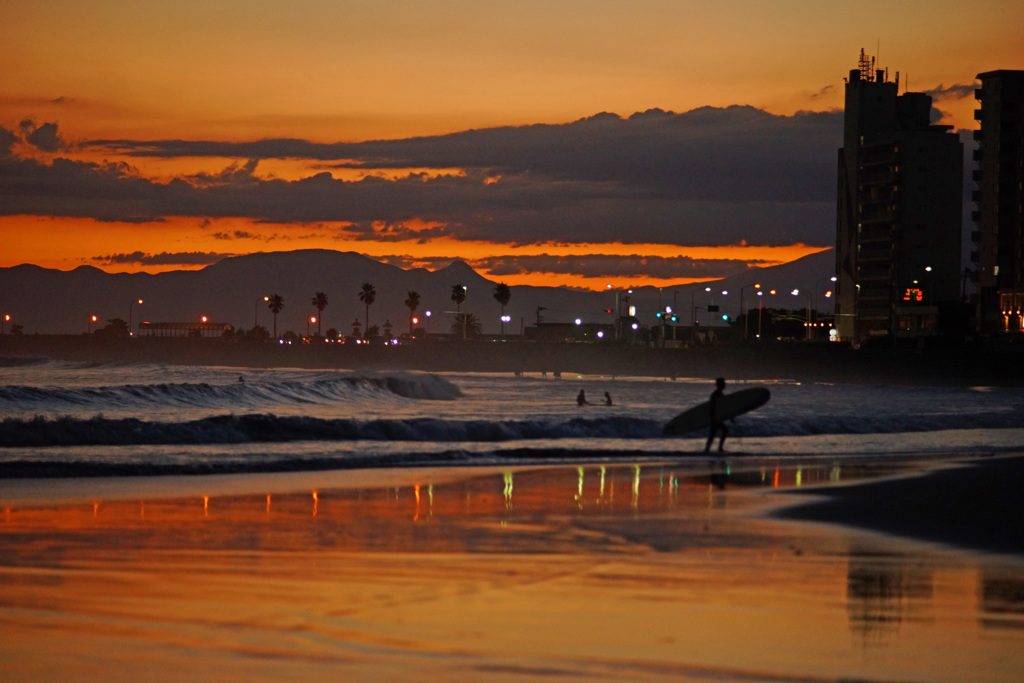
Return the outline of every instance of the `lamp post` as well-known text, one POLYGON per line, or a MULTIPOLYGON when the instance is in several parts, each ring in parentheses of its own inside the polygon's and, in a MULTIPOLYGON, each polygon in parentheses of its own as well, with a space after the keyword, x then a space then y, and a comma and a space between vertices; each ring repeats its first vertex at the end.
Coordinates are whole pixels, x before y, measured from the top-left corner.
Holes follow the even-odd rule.
POLYGON ((269 302, 269 296, 264 296, 257 299, 254 304, 254 323, 253 328, 255 329, 258 325, 258 309, 260 302, 269 302))
MULTIPOLYGON (((811 318, 811 312, 812 302, 810 293, 806 293, 806 309, 805 318, 806 340, 810 341, 812 337, 812 330, 810 316, 811 318)), ((795 288, 791 293, 795 296, 799 296, 800 290, 795 288)))
POLYGON ((310 316, 307 321, 307 338, 310 337, 310 326, 311 324, 315 324, 317 320, 316 316, 310 316))
POLYGON ((130 303, 129 312, 129 336, 133 336, 133 326, 132 319, 133 307, 136 303, 143 304, 143 300, 141 299, 134 300, 130 303))
POLYGON ((426 334, 429 335, 429 325, 432 314, 431 310, 426 310, 424 314, 426 319, 426 323, 425 330, 426 334))
POLYGON ((5 314, 0 320, 0 335, 3 335, 6 322, 10 321, 11 317, 9 314, 5 314))
POLYGON ((744 317, 743 339, 745 342, 748 338, 748 323, 747 316, 744 315, 744 289, 752 287, 759 290, 761 286, 758 282, 757 284, 749 284, 740 287, 740 305, 739 314, 744 317))
POLYGON ((88 320, 87 329, 87 334, 91 334, 91 325, 97 321, 97 316, 95 315, 91 315, 88 320))

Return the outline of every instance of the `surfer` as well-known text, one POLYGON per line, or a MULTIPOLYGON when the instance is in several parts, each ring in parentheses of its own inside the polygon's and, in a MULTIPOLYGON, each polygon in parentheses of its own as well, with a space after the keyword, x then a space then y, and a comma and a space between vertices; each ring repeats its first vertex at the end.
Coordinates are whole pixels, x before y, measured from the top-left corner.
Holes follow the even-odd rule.
POLYGON ((589 405, 589 403, 586 398, 584 390, 581 389, 577 397, 577 402, 578 406, 582 406, 589 405))
POLYGON ((724 393, 724 389, 726 385, 724 378, 720 377, 716 379, 716 389, 711 395, 709 403, 710 409, 710 425, 709 434, 704 452, 709 452, 717 432, 720 435, 718 451, 722 453, 724 442, 728 434, 728 429, 722 420, 718 418, 718 404, 724 393))
POLYGON ((602 403, 606 406, 612 406, 613 404, 612 400, 610 396, 609 392, 604 392, 604 403, 602 403))

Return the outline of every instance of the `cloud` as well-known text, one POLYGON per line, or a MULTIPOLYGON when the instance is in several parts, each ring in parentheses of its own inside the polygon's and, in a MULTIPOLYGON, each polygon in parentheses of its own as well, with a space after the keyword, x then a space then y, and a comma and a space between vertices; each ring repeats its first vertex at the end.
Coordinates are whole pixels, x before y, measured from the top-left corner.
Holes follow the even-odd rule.
POLYGON ((148 265, 181 265, 185 266, 208 265, 215 263, 234 254, 206 252, 182 252, 174 253, 164 252, 157 254, 147 254, 140 251, 129 253, 121 253, 92 257, 92 261, 109 265, 125 264, 148 265))
POLYGON ((732 259, 694 259, 687 257, 665 257, 638 255, 618 255, 606 254, 559 256, 542 254, 525 256, 505 255, 474 259, 446 256, 424 258, 404 255, 378 256, 374 259, 405 269, 424 268, 435 270, 446 267, 456 260, 462 260, 476 270, 487 273, 488 277, 496 278, 526 273, 572 274, 588 278, 635 277, 650 277, 668 280, 694 278, 716 279, 736 274, 758 265, 757 261, 752 262, 732 259))
POLYGON ((810 99, 814 100, 823 98, 831 96, 835 92, 836 88, 834 84, 830 84, 823 87, 817 92, 810 95, 810 99))
POLYGON ((13 147, 18 141, 18 136, 14 133, 0 126, 0 157, 3 157, 11 155, 13 147))
POLYGON ((55 153, 64 148, 65 144, 58 132, 58 124, 47 122, 37 127, 31 118, 26 118, 20 122, 19 127, 22 132, 22 139, 29 144, 44 152, 55 153))
POLYGON ((238 230, 230 232, 217 232, 212 234, 213 239, 224 240, 247 239, 262 239, 264 238, 260 235, 246 231, 238 230))
POLYGON ((191 175, 163 183, 144 178, 128 164, 99 164, 58 157, 48 164, 29 159, 0 158, 0 213, 73 216, 122 221, 160 220, 165 217, 240 218, 271 224, 324 223, 346 226, 338 233, 349 239, 424 240, 438 236, 516 244, 604 241, 690 245, 791 244, 830 245, 834 238, 835 162, 842 131, 842 112, 809 113, 778 117, 752 107, 720 108, 707 107, 679 114, 654 109, 624 118, 607 112, 566 124, 492 128, 431 137, 351 143, 322 144, 286 139, 250 142, 98 140, 84 145, 123 154, 168 158, 178 156, 238 159, 220 173, 191 175), (327 171, 293 181, 257 176, 258 161, 271 158, 304 158, 347 169, 463 169, 463 174, 401 173, 352 181, 336 179, 327 171))
POLYGON ((923 92, 936 100, 973 98, 976 90, 978 86, 974 84, 955 84, 945 88, 942 84, 937 87, 923 92))
POLYGON ((747 261, 724 259, 694 259, 687 257, 665 257, 634 255, 624 256, 599 254, 584 256, 558 256, 540 255, 532 256, 496 257, 472 260, 468 263, 476 269, 484 269, 493 277, 526 273, 576 274, 586 277, 649 277, 661 279, 708 278, 722 278, 748 269, 747 261))
POLYGON ((224 185, 253 185, 258 183, 259 179, 254 175, 259 161, 258 159, 252 159, 243 164, 236 163, 229 166, 221 172, 216 174, 201 173, 185 176, 188 181, 194 185, 205 187, 224 185))

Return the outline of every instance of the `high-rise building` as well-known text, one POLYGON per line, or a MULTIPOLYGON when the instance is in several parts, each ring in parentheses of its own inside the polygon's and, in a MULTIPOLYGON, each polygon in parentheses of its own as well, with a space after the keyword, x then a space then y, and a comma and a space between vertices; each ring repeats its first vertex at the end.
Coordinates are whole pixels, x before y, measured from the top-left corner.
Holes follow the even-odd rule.
POLYGON ((844 138, 838 163, 836 328, 840 340, 858 344, 872 338, 928 335, 936 332, 942 305, 961 300, 962 171, 962 145, 949 126, 931 125, 931 97, 921 93, 899 93, 899 74, 893 82, 862 50, 858 69, 851 70, 845 86, 844 138))
POLYGON ((982 332, 1024 332, 1024 191, 1024 71, 999 70, 977 74, 982 86, 974 93, 981 106, 974 114, 981 127, 974 133, 979 146, 973 155, 979 166, 973 173, 979 187, 972 196, 978 207, 972 214, 976 226, 971 235, 975 248, 971 254, 978 295, 978 320, 982 332))

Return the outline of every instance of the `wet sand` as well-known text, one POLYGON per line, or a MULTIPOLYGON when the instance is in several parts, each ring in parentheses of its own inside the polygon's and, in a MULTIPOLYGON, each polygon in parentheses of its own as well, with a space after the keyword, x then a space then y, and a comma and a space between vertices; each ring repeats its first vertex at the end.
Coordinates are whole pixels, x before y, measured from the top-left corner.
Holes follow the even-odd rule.
POLYGON ((778 518, 813 520, 855 526, 891 534, 975 550, 1024 556, 1024 457, 988 457, 955 464, 943 464, 936 470, 829 489, 826 499, 778 511, 778 518))
MULTIPOLYGON (((6 680, 325 680, 808 680, 1018 681, 1024 666, 1024 553, 974 552, 953 546, 973 524, 990 524, 1004 531, 983 537, 999 539, 1019 528, 1020 507, 1003 507, 1021 469, 1022 458, 970 460, 971 466, 900 479, 877 477, 920 470, 917 463, 812 464, 731 458, 722 461, 488 469, 455 468, 140 479, 0 483, 0 655, 6 680), (903 497, 897 520, 933 520, 943 536, 918 533, 919 522, 898 521, 877 504, 903 497), (962 523, 952 528, 936 509, 936 499, 958 507, 962 523), (805 498, 805 486, 822 487, 838 504, 805 498), (798 515, 842 525, 777 519, 798 515), (811 502, 802 513, 782 505, 811 502)), ((1005 543, 985 541, 987 551, 1005 550, 1005 543)))

